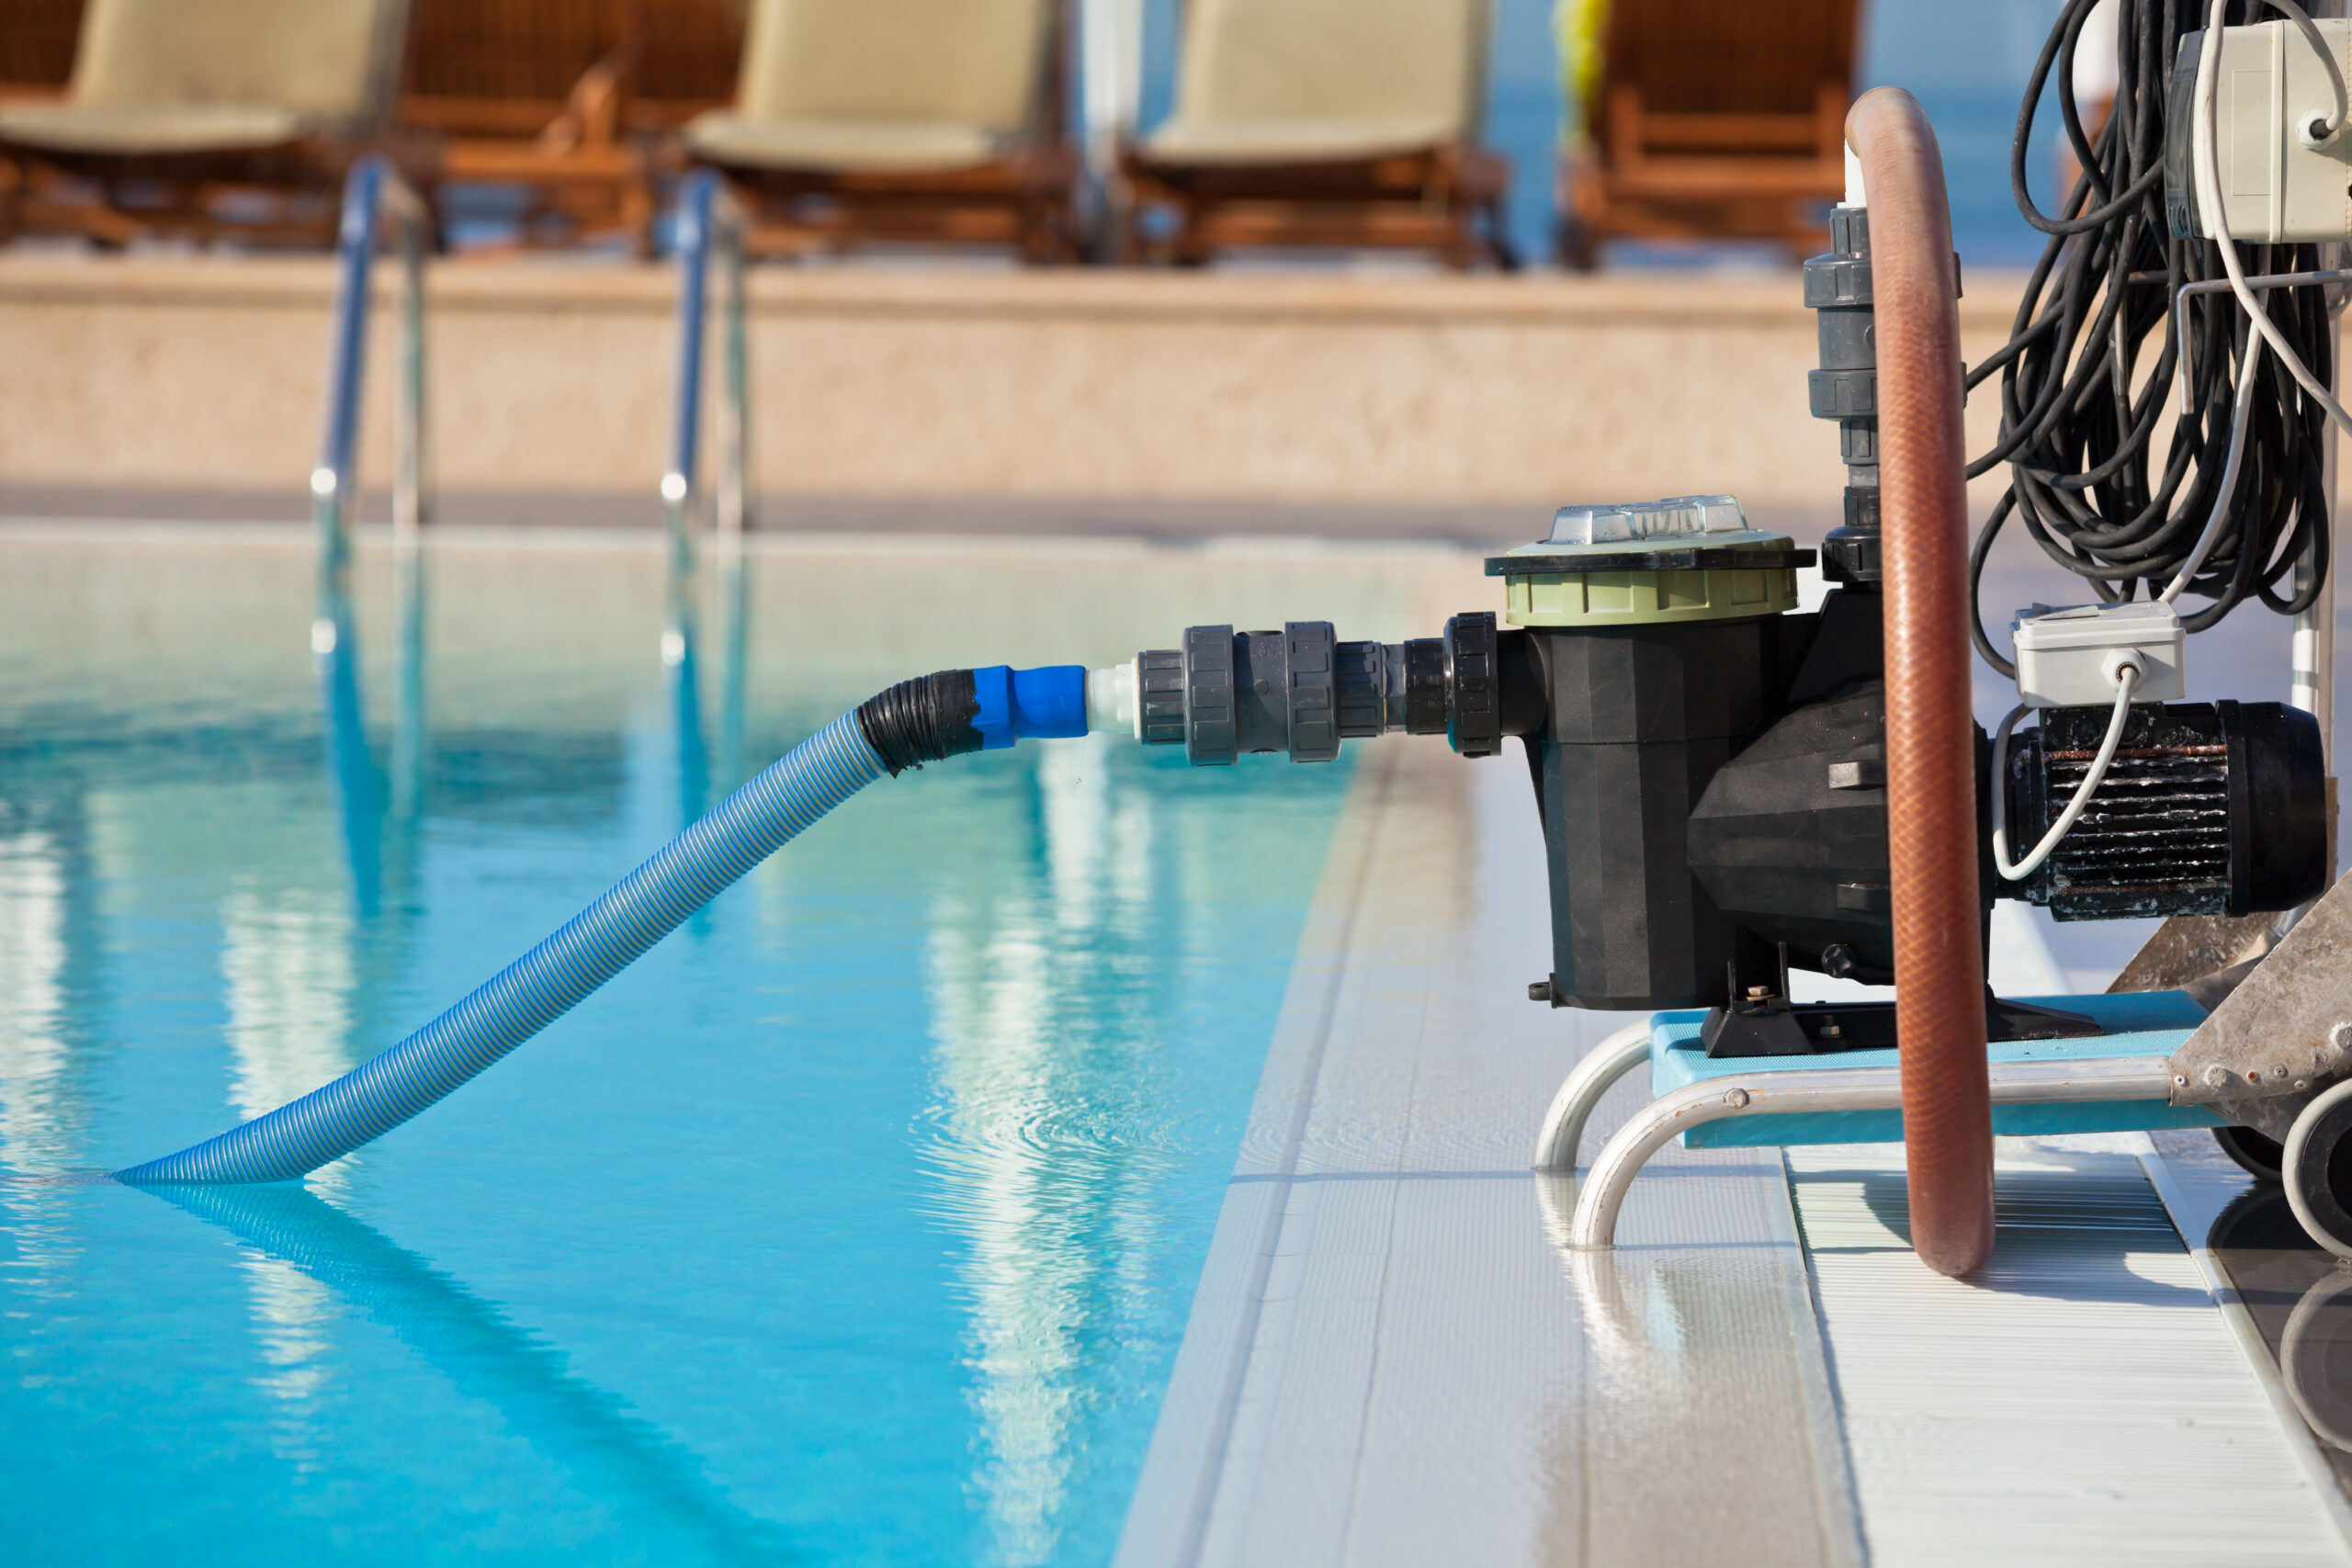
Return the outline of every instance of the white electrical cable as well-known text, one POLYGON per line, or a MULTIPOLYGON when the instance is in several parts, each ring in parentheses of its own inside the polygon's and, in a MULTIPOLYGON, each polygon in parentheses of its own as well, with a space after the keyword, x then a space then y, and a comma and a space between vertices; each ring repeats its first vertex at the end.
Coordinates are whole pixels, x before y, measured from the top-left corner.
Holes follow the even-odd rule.
POLYGON ((2237 378, 2230 439, 2224 469, 2208 521, 2190 557, 2158 599, 2167 605, 2176 602, 2199 570, 2219 539, 2229 514, 2240 472, 2250 414, 2256 400, 2250 390, 2266 341, 2258 335, 2249 338, 2245 355, 2237 378))
MULTIPOLYGON (((2287 367, 2300 387, 2324 409, 2341 429, 2352 434, 2352 417, 2311 372, 2260 307, 2245 278, 2219 192, 2217 76, 2227 0, 2213 0, 2200 51, 2197 77, 2192 137, 2196 160, 2195 185, 2200 214, 2216 243, 2233 290, 2253 327, 2287 367)), ((2331 59, 2329 66, 2337 95, 2337 119, 2328 131, 2330 140, 2343 130, 2346 117, 2343 85, 2331 59)), ((2277 0, 2267 2, 2310 24, 2299 8, 2277 0)))
POLYGON ((2346 128, 2348 105, 2346 82, 2327 43, 2312 18, 2295 0, 2266 0, 2270 6, 2287 15, 2301 32, 2326 70, 2330 82, 2335 110, 2333 121, 2315 118, 2299 128, 2299 136, 2306 147, 2316 151, 2330 145, 2346 128))
POLYGON ((2016 882, 2030 876, 2053 851, 2081 816, 2104 778, 2120 741, 2129 715, 2132 694, 2143 671, 2137 657, 2127 655, 2119 660, 2113 674, 2118 689, 2113 713, 2101 746, 2071 801, 2029 855, 2014 865, 2008 859, 2007 808, 2007 762, 2010 736, 2018 721, 2031 709, 2021 704, 2003 719, 1995 736, 1992 774, 1993 858, 1996 870, 2003 878, 2016 882))

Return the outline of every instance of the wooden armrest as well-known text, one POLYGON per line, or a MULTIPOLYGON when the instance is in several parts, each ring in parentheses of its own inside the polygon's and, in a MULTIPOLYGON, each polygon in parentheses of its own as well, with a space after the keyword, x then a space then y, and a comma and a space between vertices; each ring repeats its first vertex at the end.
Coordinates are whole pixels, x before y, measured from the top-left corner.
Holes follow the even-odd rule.
POLYGON ((623 105, 634 91, 641 68, 644 51, 641 37, 633 29, 585 72, 572 86, 564 111, 542 131, 539 141, 551 147, 609 146, 618 139, 623 105))

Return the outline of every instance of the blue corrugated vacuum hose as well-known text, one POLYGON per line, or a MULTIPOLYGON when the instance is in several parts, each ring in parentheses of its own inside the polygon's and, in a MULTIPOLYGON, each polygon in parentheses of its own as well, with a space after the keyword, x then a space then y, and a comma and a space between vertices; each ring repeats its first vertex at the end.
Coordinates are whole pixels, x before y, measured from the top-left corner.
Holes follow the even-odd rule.
MULTIPOLYGON (((547 940, 416 1032, 345 1076, 266 1115, 180 1152, 114 1173, 114 1179, 134 1185, 267 1182, 297 1179, 374 1139, 426 1110, 554 1021, 770 854, 881 774, 983 749, 982 706, 972 671, 951 671, 899 683, 830 725, 749 782, 547 940)), ((978 673, 1000 690, 1010 673, 1000 668, 978 673)), ((1014 735, 1053 732, 1015 717, 1014 735)), ((1084 671, 1068 666, 1055 683, 1083 680, 1084 671)))

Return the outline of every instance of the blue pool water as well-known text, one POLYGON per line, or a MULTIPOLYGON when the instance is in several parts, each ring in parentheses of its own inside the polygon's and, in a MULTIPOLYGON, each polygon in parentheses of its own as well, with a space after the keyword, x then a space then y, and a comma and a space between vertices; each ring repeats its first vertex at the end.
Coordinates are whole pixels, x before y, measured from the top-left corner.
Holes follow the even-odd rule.
POLYGON ((446 1104, 302 1186, 161 1193, 33 1179, 161 1154, 313 1087, 410 1030, 572 912, 676 829, 692 804, 899 673, 991 657, 977 640, 1036 638, 957 591, 972 575, 933 566, 915 630, 875 634, 857 561, 756 561, 751 638, 731 726, 721 660, 707 658, 690 735, 659 662, 653 554, 464 551, 435 560, 420 662, 401 671, 379 571, 362 574, 363 746, 330 744, 307 648, 309 560, 298 545, 71 547, 0 542, 0 1493, 8 1562, 1100 1563, 1109 1557, 1150 1432, 1346 778, 1346 766, 1193 772, 1169 751, 1081 740, 967 759, 870 788, 549 1031, 446 1104))

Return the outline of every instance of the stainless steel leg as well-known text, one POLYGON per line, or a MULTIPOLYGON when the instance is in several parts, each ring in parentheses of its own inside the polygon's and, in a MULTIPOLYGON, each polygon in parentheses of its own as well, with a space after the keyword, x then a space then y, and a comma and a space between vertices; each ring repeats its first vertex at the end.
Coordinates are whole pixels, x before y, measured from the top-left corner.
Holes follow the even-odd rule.
POLYGON ((413 549, 426 517, 425 478, 425 377, 424 273, 428 216, 421 200, 394 181, 388 204, 400 222, 402 279, 400 384, 394 405, 392 513, 395 545, 413 549))
POLYGON ((1550 1107, 1539 1136, 1533 1168, 1543 1171, 1573 1172, 1581 1137, 1588 1121, 1611 1087, 1650 1058, 1651 1025, 1646 1019, 1614 1032, 1583 1056, 1566 1078, 1550 1107))
MULTIPOLYGON (((1648 1158, 1673 1138, 1695 1126, 1729 1117, 1898 1109, 1902 1099, 1898 1068, 1769 1070, 1736 1078, 1720 1078, 1689 1087, 1657 1100, 1627 1122, 1601 1150, 1583 1185, 1570 1227, 1569 1245, 1576 1249, 1611 1248, 1618 1215, 1634 1179, 1648 1158)), ((1990 1069, 1994 1104, 2165 1100, 2172 1084, 2168 1061, 2162 1056, 1998 1063, 1990 1069)))
POLYGON ((723 544, 739 541, 745 525, 748 505, 748 378, 744 255, 741 218, 722 187, 716 197, 713 214, 714 234, 721 272, 724 337, 715 524, 723 544))

